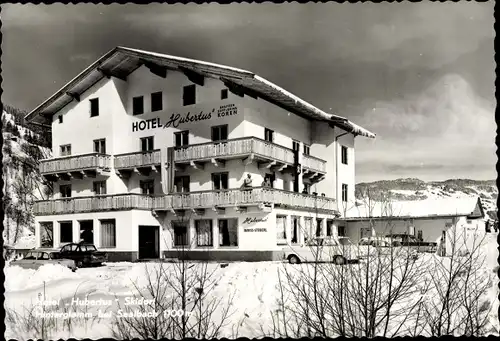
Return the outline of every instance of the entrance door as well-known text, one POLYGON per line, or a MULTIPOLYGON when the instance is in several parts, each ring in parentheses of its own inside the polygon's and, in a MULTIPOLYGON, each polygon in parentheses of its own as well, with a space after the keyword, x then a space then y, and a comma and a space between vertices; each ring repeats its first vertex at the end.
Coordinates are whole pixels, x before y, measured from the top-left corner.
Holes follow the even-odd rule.
POLYGON ((138 254, 139 259, 155 258, 159 258, 159 226, 140 226, 138 231, 139 235, 139 256, 138 254))

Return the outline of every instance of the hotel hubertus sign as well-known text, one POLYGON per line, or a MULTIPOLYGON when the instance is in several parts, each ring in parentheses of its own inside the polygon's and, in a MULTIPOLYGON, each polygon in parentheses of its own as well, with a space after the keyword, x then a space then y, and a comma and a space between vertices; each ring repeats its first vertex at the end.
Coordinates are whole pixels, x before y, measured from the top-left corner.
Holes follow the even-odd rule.
POLYGON ((209 120, 215 117, 219 118, 236 115, 238 114, 237 108, 235 104, 229 104, 218 107, 217 112, 215 108, 207 112, 201 111, 195 115, 190 112, 184 114, 174 113, 172 114, 167 122, 163 123, 159 117, 138 121, 132 123, 132 132, 140 131, 159 128, 168 128, 172 127, 176 128, 183 124, 205 121, 209 120))

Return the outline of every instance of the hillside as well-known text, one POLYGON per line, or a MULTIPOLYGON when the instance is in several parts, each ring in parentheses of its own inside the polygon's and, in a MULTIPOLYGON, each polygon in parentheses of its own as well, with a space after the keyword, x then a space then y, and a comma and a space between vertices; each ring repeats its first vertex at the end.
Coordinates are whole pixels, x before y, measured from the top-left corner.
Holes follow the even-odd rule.
POLYGON ((5 244, 12 245, 23 248, 30 248, 34 246, 34 219, 32 211, 32 204, 34 200, 47 198, 52 188, 40 175, 38 165, 40 160, 51 156, 51 151, 47 146, 51 136, 38 128, 30 127, 25 123, 23 117, 24 113, 16 109, 6 106, 2 114, 2 131, 3 143, 2 147, 3 179, 3 194, 4 224, 3 236, 5 244))
POLYGON ((368 195, 375 200, 381 200, 383 197, 392 200, 419 200, 443 198, 458 198, 466 196, 479 196, 483 204, 488 215, 492 219, 496 219, 497 203, 498 191, 495 180, 479 181, 467 179, 451 179, 443 181, 433 181, 427 182, 414 178, 406 178, 408 179, 386 180, 378 181, 367 183, 358 183, 356 186, 356 198, 360 199, 368 195))

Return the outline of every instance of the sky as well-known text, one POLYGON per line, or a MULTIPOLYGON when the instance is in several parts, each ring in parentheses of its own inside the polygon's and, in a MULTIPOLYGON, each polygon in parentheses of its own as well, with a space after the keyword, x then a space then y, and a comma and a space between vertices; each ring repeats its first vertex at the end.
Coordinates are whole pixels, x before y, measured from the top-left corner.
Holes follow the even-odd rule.
POLYGON ((494 90, 495 69, 494 56, 494 2, 485 3, 465 2, 453 3, 409 3, 243 4, 170 5, 166 4, 140 5, 18 5, 14 4, 2 5, 2 102, 29 111, 33 109, 102 55, 116 46, 123 46, 214 62, 249 70, 273 82, 327 112, 343 116, 377 134, 376 139, 356 138, 356 182, 403 178, 419 178, 426 181, 456 178, 496 179, 495 128, 494 112, 496 105, 494 90))

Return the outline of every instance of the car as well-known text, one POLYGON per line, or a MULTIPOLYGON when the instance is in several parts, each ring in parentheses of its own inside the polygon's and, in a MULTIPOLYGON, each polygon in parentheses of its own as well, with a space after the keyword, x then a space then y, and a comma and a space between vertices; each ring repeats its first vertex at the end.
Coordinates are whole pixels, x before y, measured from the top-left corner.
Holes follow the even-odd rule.
POLYGON ((10 266, 19 266, 26 269, 37 269, 42 266, 48 264, 59 264, 65 266, 69 268, 74 272, 77 268, 76 264, 73 260, 59 257, 57 252, 46 251, 42 250, 32 250, 27 253, 23 258, 14 260, 10 262, 10 266))
POLYGON ((339 265, 348 263, 350 261, 359 259, 354 248, 352 243, 348 237, 340 237, 336 238, 332 237, 316 237, 309 240, 304 245, 295 245, 287 246, 283 248, 283 258, 292 264, 295 264, 305 262, 333 262, 339 265))
POLYGON ((94 244, 82 242, 78 243, 70 243, 65 245, 60 249, 59 253, 59 257, 74 260, 78 268, 90 266, 98 266, 107 261, 107 253, 98 251, 94 244))
POLYGON ((435 252, 437 248, 437 242, 428 242, 422 241, 412 235, 408 234, 390 234, 385 237, 390 239, 393 245, 398 246, 409 247, 419 252, 435 252))

